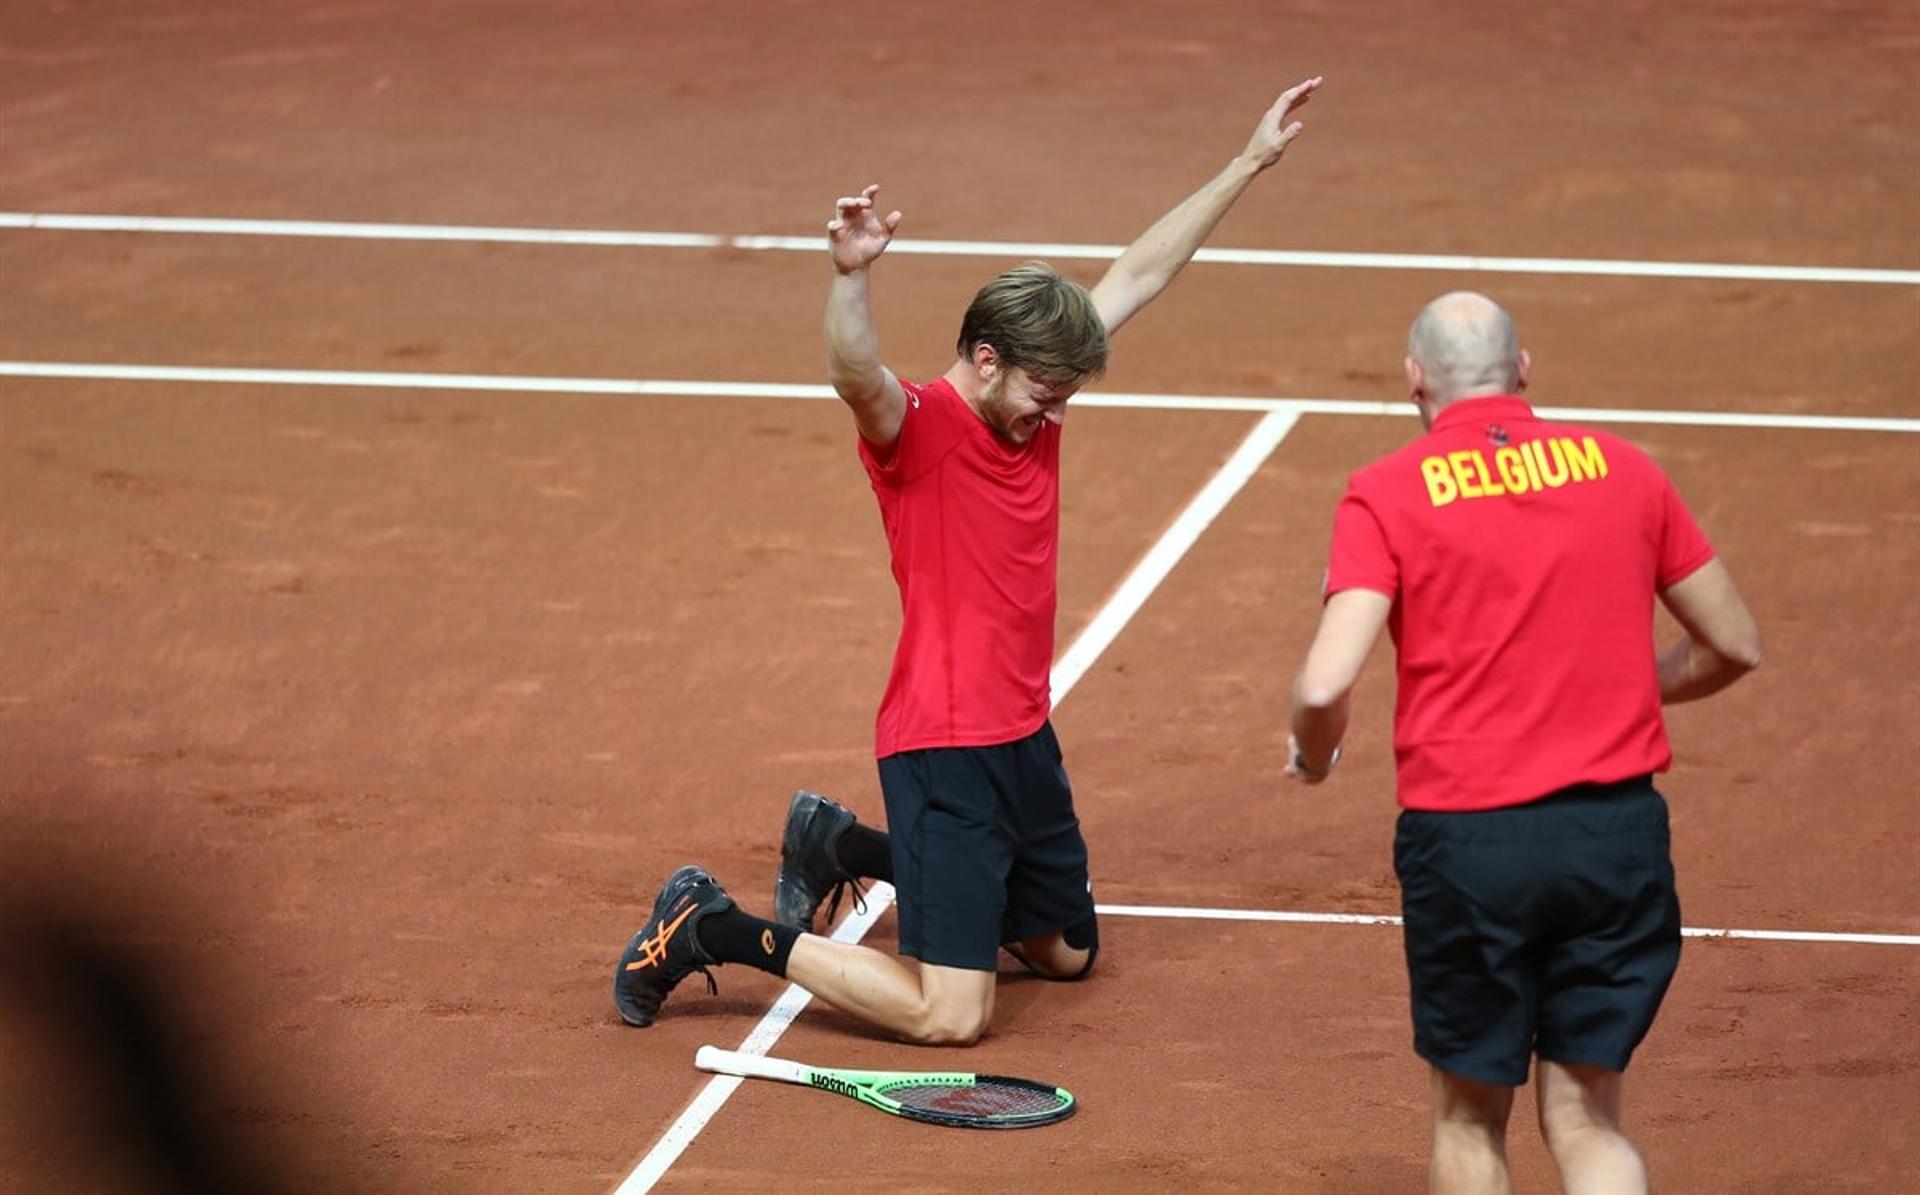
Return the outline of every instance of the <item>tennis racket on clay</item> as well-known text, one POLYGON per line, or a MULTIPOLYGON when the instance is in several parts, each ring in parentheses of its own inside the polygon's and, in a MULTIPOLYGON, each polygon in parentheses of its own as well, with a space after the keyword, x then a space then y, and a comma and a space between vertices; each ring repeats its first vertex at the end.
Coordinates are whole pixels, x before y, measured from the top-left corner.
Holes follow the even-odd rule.
POLYGON ((950 1072, 866 1071, 807 1066, 793 1061, 736 1052, 707 1045, 696 1051, 696 1066, 709 1072, 782 1081, 835 1092, 895 1116, 940 1126, 988 1129, 1028 1128, 1058 1122, 1075 1112, 1076 1098, 1067 1090, 1027 1080, 996 1075, 950 1072))

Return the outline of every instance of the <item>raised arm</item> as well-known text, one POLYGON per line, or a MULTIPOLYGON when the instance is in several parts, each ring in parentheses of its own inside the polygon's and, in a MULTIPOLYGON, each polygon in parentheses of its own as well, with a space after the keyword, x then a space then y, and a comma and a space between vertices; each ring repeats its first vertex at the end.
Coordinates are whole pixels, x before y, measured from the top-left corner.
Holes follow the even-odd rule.
POLYGON ((1721 561, 1714 559, 1660 594, 1661 600, 1688 633, 1658 659, 1658 671, 1662 703, 1677 704, 1703 698, 1727 687, 1760 664, 1760 640, 1757 624, 1721 561))
POLYGON ((1327 600, 1316 635, 1293 686, 1291 725, 1286 773, 1312 785, 1323 781, 1332 770, 1349 723, 1351 692, 1367 657, 1389 617, 1393 599, 1375 590, 1357 588, 1340 591, 1327 600))
POLYGON ((906 396, 898 380, 881 362, 878 335, 872 314, 869 287, 869 266, 884 252, 903 216, 896 210, 881 219, 873 208, 878 184, 866 186, 860 196, 839 198, 834 219, 827 224, 830 254, 835 271, 827 302, 825 322, 829 379, 837 394, 850 408, 861 436, 876 447, 887 447, 897 439, 906 408, 906 396))
POLYGON ((1323 81, 1315 76, 1285 91, 1260 120, 1245 148, 1217 175, 1154 224, 1124 251, 1090 293, 1110 334, 1161 293, 1205 241, 1216 225, 1254 178, 1278 161, 1304 126, 1288 118, 1308 101, 1323 81))

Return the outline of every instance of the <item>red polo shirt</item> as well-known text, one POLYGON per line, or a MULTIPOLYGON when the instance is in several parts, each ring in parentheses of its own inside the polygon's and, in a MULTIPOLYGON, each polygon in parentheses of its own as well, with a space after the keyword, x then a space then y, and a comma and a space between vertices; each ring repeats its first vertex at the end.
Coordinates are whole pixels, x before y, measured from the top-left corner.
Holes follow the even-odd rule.
POLYGON ((877 452, 862 438, 859 452, 879 504, 903 611, 900 639, 876 723, 876 754, 881 757, 920 748, 993 745, 1017 740, 1037 731, 1048 717, 1057 592, 1060 425, 1044 420, 1026 445, 1010 445, 991 430, 949 383, 942 379, 923 385, 904 384, 909 402, 899 437, 889 449, 877 452))
POLYGON ((1441 412, 1428 435, 1354 474, 1336 516, 1326 595, 1357 586, 1394 598, 1388 626, 1399 653, 1395 732, 1399 802, 1409 809, 1463 811, 1523 804, 1575 783, 1606 783, 1667 769, 1672 759, 1661 712, 1652 628, 1654 597, 1712 559, 1714 551, 1667 478, 1639 449, 1605 432, 1541 422, 1521 398, 1506 396, 1459 401, 1441 412))

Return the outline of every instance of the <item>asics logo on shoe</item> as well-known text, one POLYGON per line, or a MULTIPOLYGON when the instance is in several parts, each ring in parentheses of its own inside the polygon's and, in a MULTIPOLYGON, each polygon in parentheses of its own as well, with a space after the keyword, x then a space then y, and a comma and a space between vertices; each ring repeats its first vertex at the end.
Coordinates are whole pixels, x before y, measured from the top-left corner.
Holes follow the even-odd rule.
POLYGON ((671 921, 664 922, 657 933, 641 942, 642 957, 626 964, 625 971, 632 971, 660 964, 665 960, 668 942, 678 929, 694 911, 696 906, 690 902, 674 916, 671 921))

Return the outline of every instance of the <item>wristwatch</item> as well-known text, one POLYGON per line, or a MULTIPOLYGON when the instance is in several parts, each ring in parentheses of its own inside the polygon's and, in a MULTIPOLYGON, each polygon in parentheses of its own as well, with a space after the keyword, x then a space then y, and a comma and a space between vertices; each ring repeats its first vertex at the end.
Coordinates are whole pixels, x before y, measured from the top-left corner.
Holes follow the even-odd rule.
POLYGON ((1291 763, 1292 769, 1305 778, 1316 780, 1323 780, 1329 776, 1341 758, 1341 747, 1337 745, 1324 769, 1310 769, 1304 763, 1304 757, 1296 745, 1291 763))

